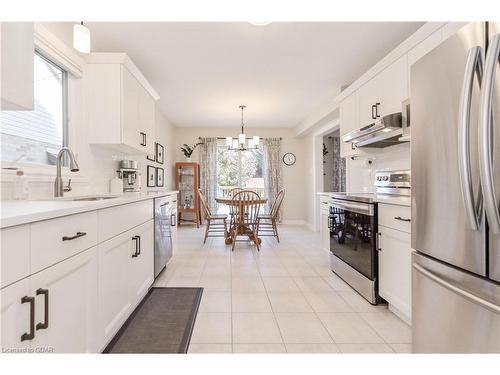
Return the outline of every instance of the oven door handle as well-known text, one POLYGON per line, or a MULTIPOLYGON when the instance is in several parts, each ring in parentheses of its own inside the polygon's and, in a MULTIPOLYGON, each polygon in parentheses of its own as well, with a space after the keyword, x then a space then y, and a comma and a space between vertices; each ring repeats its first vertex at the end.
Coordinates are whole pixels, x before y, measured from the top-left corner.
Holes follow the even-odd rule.
POLYGON ((373 205, 369 204, 358 204, 350 202, 335 200, 330 201, 330 206, 342 209, 359 213, 364 214, 370 216, 374 216, 373 207, 373 205))

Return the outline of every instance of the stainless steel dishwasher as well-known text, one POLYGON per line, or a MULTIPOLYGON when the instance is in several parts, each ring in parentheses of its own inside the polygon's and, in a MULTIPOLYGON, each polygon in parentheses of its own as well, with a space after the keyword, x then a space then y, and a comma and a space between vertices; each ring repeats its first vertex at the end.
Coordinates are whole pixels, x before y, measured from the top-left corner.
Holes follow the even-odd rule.
POLYGON ((154 218, 155 222, 154 229, 155 244, 154 253, 154 277, 156 278, 165 267, 172 256, 173 252, 173 241, 172 237, 176 221, 175 210, 176 212, 176 201, 175 196, 167 196, 154 199, 154 218))

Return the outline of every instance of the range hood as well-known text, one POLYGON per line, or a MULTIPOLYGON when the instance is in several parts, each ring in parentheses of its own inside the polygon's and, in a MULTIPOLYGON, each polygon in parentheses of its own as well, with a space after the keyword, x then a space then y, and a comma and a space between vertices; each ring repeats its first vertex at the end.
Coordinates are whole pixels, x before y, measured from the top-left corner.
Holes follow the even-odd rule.
POLYGON ((392 146, 403 142, 399 140, 402 135, 402 112, 399 112, 384 116, 379 120, 371 124, 346 134, 342 137, 342 141, 348 143, 353 143, 355 147, 367 147, 382 148, 392 146))

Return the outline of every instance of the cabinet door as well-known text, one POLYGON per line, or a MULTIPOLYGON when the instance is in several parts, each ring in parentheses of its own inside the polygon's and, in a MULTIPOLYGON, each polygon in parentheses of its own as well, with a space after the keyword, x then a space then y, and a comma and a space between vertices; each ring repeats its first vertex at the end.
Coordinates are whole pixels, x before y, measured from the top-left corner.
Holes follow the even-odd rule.
POLYGON ((382 96, 380 100, 380 104, 378 110, 378 115, 383 116, 397 112, 401 112, 402 108, 402 102, 409 97, 408 84, 408 71, 407 56, 406 54, 385 69, 379 74, 377 87, 382 96))
POLYGON ((155 151, 155 101, 145 89, 141 85, 139 88, 139 131, 145 133, 144 140, 145 146, 142 148, 149 154, 154 155, 155 151))
POLYGON ((13 22, 1 22, 0 27, 1 40, 0 43, 0 62, 2 82, 1 99, 1 110, 34 110, 34 40, 33 23, 13 22))
POLYGON ((131 231, 127 231, 103 243, 98 246, 99 256, 99 315, 101 335, 103 338, 103 345, 107 344, 124 322, 128 316, 131 306, 128 289, 129 279, 132 276, 130 270, 130 263, 131 256, 135 251, 133 244, 131 231))
POLYGON ((329 221, 329 216, 327 212, 322 211, 321 214, 321 226, 320 230, 321 236, 321 245, 323 250, 325 250, 329 251, 330 245, 330 230, 328 225, 329 221))
MULTIPOLYGON (((6 353, 19 351, 23 352, 32 346, 32 339, 21 341, 22 334, 29 334, 31 318, 30 313, 30 300, 22 301, 23 297, 34 298, 34 295, 30 293, 29 277, 17 282, 1 290, 0 294, 1 312, 0 316, 1 324, 1 344, 2 352, 6 353)), ((33 327, 33 333, 35 332, 33 327)))
MULTIPOLYGON (((374 77, 358 89, 357 93, 358 111, 358 123, 359 125, 355 128, 360 128, 368 125, 376 121, 375 114, 375 109, 372 110, 372 106, 376 105, 378 103, 382 100, 380 73, 374 77)), ((379 113, 380 116, 380 110, 379 113)))
POLYGON ((141 151, 145 151, 144 142, 140 122, 140 96, 142 87, 132 74, 124 67, 122 67, 122 106, 121 110, 122 114, 122 143, 125 145, 141 151))
MULTIPOLYGON (((339 109, 340 113, 340 131, 341 137, 346 134, 355 129, 359 128, 358 123, 358 113, 357 92, 354 92, 340 103, 339 109)), ((357 154, 358 150, 352 147, 352 143, 346 143, 341 140, 341 158, 350 155, 357 154)))
POLYGON ((381 226, 379 226, 380 237, 379 242, 380 249, 379 254, 379 294, 400 312, 409 320, 411 319, 411 234, 381 226))
POLYGON ((134 240, 134 246, 130 255, 130 271, 128 276, 129 282, 129 290, 130 296, 129 298, 134 308, 137 305, 147 292, 152 284, 154 279, 154 239, 153 220, 151 220, 131 230, 133 236, 139 236, 139 240, 134 240), (135 257, 135 243, 137 242, 139 251, 135 257))
POLYGON ((99 350, 98 346, 97 327, 98 319, 97 246, 48 268, 31 277, 31 292, 36 298, 36 311, 35 318, 36 330, 33 346, 37 348, 48 348, 52 351, 59 353, 72 353, 95 352, 99 350))

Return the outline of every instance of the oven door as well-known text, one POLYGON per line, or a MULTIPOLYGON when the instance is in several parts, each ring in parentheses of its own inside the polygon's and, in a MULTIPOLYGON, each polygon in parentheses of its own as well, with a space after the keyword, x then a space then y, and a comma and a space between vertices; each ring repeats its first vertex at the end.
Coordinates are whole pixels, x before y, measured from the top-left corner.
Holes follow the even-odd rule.
POLYGON ((330 250, 332 254, 370 280, 376 280, 377 273, 376 234, 376 217, 375 204, 347 201, 335 199, 330 202, 330 250))

